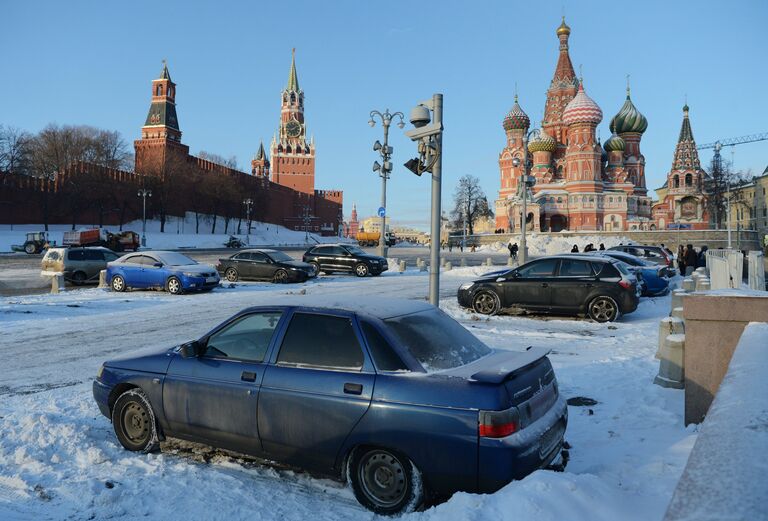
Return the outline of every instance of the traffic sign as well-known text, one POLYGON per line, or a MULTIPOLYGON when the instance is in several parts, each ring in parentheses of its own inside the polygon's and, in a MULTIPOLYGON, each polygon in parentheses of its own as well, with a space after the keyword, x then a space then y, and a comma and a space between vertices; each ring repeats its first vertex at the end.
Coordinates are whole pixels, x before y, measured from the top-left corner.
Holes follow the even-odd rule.
POLYGON ((379 207, 377 212, 379 217, 383 217, 386 215, 386 211, 384 207, 379 207))

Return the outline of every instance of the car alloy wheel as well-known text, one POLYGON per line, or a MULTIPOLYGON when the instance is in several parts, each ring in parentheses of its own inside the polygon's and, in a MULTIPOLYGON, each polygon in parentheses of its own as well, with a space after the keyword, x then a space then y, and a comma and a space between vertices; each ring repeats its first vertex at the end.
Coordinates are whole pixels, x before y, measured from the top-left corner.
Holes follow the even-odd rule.
POLYGON ((177 277, 172 277, 167 280, 166 288, 168 292, 174 295, 182 294, 183 288, 181 282, 177 277))
POLYGON ((355 274, 359 277, 364 277, 368 275, 369 271, 369 269, 367 265, 363 263, 360 263, 355 266, 355 274))
POLYGON ((132 388, 120 395, 113 406, 112 415, 113 427, 119 442, 128 450, 135 451, 150 452, 157 449, 159 445, 156 422, 153 411, 148 399, 142 390, 138 388, 132 388))
POLYGON ((610 322, 614 321, 618 315, 618 306, 612 298, 605 296, 600 296, 592 300, 589 305, 588 311, 589 317, 599 323, 610 322))
POLYGON ((230 282, 234 282, 238 281, 239 277, 238 271, 233 268, 228 268, 225 272, 225 276, 226 280, 230 282))
POLYGON ((475 312, 487 315, 493 315, 499 312, 500 305, 499 298, 495 293, 488 291, 481 291, 474 296, 473 303, 473 308, 475 312))
POLYGON ((319 263, 315 262, 309 262, 310 265, 313 266, 315 275, 320 275, 320 267, 319 263))
POLYGON ((126 287, 124 279, 120 275, 116 275, 112 278, 111 285, 113 291, 120 292, 125 291, 126 287))
POLYGON ((350 462, 349 477, 356 497, 362 505, 379 514, 390 515, 400 514, 413 510, 421 504, 425 495, 419 472, 408 458, 394 453, 388 450, 375 448, 367 450, 359 449, 353 454, 350 462))
POLYGON ((281 269, 276 272, 275 273, 273 277, 273 282, 276 283, 286 283, 288 280, 288 275, 286 271, 281 269))

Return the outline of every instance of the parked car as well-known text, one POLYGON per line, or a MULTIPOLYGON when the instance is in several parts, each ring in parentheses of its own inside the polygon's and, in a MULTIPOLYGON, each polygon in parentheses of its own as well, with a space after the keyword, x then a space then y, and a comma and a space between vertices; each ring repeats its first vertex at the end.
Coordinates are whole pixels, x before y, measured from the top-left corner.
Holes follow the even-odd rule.
POLYGON ((665 249, 659 246, 637 245, 620 245, 609 248, 607 251, 621 251, 655 264, 661 265, 666 267, 668 276, 674 276, 676 272, 675 269, 673 256, 668 253, 665 249))
POLYGON ((607 250, 593 253, 610 257, 621 261, 628 265, 632 271, 638 272, 643 282, 641 295, 646 296, 657 296, 666 294, 669 289, 669 280, 667 277, 668 267, 646 261, 633 255, 619 251, 613 250, 607 250))
POLYGON ((621 314, 631 313, 637 308, 640 291, 637 284, 637 278, 619 261, 606 257, 566 254, 537 259, 514 269, 494 272, 460 287, 457 296, 459 304, 478 313, 491 315, 510 308, 520 310, 564 314, 584 314, 598 322, 614 321, 621 314))
POLYGON ((62 273, 65 279, 77 285, 93 282, 98 282, 100 271, 106 269, 108 263, 116 260, 120 257, 109 249, 102 247, 51 247, 46 252, 41 261, 41 267, 42 271, 62 273))
POLYGON ((240 279, 252 279, 269 280, 276 283, 295 282, 303 282, 316 276, 318 272, 314 265, 295 260, 284 252, 270 249, 248 249, 236 253, 225 259, 219 259, 216 269, 227 281, 234 282, 240 279))
POLYGON ((355 274, 359 277, 364 277, 370 274, 376 277, 388 269, 388 264, 385 258, 367 253, 356 245, 342 244, 332 244, 315 246, 303 254, 303 261, 314 265, 318 272, 323 272, 327 274, 335 272, 350 272, 355 274))
POLYGON ((359 299, 336 301, 306 297, 243 310, 199 339, 170 349, 109 361, 100 368, 93 384, 93 395, 102 414, 111 419, 117 439, 128 451, 156 451, 160 440, 171 437, 200 442, 348 480, 360 504, 380 514, 396 514, 415 509, 427 499, 448 497, 456 491, 490 493, 559 459, 567 423, 567 409, 545 349, 536 347, 523 352, 490 349, 447 314, 424 302, 389 299, 359 299))
POLYGON ((215 268, 207 264, 202 264, 178 252, 162 251, 152 251, 124 255, 115 261, 109 263, 107 269, 107 279, 113 291, 121 292, 130 289, 164 289, 172 294, 180 294, 186 291, 208 291, 219 285, 220 278, 215 268))

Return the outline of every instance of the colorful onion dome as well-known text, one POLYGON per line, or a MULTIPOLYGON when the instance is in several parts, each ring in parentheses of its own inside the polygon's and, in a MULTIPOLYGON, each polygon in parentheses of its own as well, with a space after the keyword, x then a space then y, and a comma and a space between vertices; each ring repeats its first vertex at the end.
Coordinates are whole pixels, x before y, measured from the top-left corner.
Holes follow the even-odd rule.
POLYGON ((522 109, 519 105, 517 95, 515 95, 513 107, 506 116, 503 121, 503 128, 508 131, 513 129, 522 130, 526 130, 530 125, 530 120, 526 113, 522 109))
POLYGON ((562 116, 562 121, 567 125, 578 123, 587 123, 597 125, 602 121, 603 113, 599 106, 585 93, 582 80, 579 85, 579 89, 576 95, 568 104, 564 110, 562 116))
POLYGON ((549 152, 553 152, 556 148, 556 142, 554 138, 541 129, 538 135, 528 143, 528 149, 531 153, 544 151, 549 152))
POLYGON ((619 151, 623 152, 625 150, 626 146, 624 139, 623 139, 615 133, 604 143, 604 148, 606 152, 619 151))
POLYGON ((565 16, 562 17, 562 22, 558 28, 556 32, 557 35, 569 35, 570 33, 570 28, 565 22, 565 16))
POLYGON ((648 123, 646 118, 635 107, 630 98, 629 88, 627 88, 627 96, 625 102, 619 111, 612 119, 609 126, 612 133, 621 134, 628 132, 642 133, 647 129, 648 123))

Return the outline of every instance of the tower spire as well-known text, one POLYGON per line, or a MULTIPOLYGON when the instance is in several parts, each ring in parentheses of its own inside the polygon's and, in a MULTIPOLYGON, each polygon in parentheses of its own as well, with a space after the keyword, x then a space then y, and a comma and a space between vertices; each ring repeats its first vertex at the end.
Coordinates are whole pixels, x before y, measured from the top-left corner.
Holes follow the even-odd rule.
POLYGON ((295 60, 295 47, 292 50, 292 60, 287 87, 286 88, 287 91, 299 92, 299 86, 296 69, 295 60))
POLYGON ((695 141, 693 135, 689 117, 689 108, 687 102, 683 109, 683 119, 673 162, 673 169, 678 169, 691 168, 696 170, 700 170, 700 163, 695 141))

